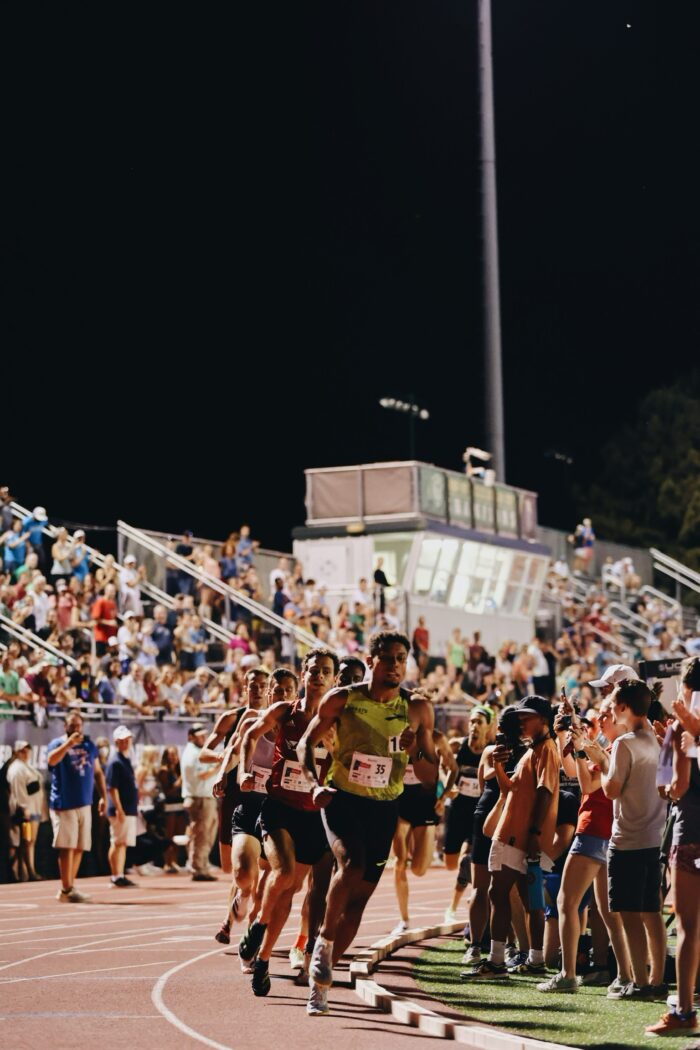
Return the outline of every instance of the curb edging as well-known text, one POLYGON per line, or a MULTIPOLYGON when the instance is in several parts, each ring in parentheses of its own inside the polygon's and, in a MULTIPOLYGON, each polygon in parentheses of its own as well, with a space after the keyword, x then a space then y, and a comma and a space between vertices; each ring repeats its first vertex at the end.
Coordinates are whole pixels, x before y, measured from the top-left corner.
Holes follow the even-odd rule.
POLYGON ((350 979, 359 998, 369 1005, 393 1016, 397 1021, 434 1037, 452 1040, 457 1043, 485 1050, 577 1050, 564 1044, 552 1043, 510 1033, 485 1025, 481 1022, 459 1021, 444 1017, 427 1008, 385 988, 371 977, 378 964, 400 948, 438 937, 460 932, 464 924, 460 922, 413 929, 397 937, 384 937, 354 957, 350 965, 350 979))

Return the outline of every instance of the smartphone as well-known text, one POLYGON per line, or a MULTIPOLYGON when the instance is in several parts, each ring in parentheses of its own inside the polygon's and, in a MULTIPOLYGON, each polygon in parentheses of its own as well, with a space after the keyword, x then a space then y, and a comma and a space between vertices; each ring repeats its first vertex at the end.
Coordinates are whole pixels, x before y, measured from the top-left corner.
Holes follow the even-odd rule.
POLYGON ((508 747, 508 740, 506 735, 501 732, 496 733, 495 741, 496 745, 501 746, 508 747))
POLYGON ((561 720, 561 728, 568 730, 571 729, 572 725, 573 715, 564 715, 561 720))

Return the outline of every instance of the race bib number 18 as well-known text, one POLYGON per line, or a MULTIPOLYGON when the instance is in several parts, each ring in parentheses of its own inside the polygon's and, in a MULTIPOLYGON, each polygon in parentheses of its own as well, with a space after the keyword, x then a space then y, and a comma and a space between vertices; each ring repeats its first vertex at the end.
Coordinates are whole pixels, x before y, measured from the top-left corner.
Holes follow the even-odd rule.
POLYGON ((382 788, 388 786, 392 768, 392 758, 381 757, 354 752, 352 757, 349 774, 349 780, 358 785, 373 788, 382 788))

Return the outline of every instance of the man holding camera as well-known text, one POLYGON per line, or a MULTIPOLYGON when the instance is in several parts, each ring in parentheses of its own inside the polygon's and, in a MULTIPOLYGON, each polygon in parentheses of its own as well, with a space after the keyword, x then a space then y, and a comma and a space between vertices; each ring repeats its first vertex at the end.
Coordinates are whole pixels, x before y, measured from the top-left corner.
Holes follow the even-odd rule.
POLYGON ((82 903, 91 900, 88 896, 79 892, 74 886, 83 852, 91 849, 92 815, 91 810, 95 780, 100 794, 99 813, 104 816, 107 803, 105 779, 99 760, 97 746, 83 734, 83 721, 79 711, 72 710, 65 717, 65 733, 48 744, 47 762, 51 772, 50 813, 54 834, 53 845, 59 852, 58 863, 62 886, 56 898, 63 903, 82 903))

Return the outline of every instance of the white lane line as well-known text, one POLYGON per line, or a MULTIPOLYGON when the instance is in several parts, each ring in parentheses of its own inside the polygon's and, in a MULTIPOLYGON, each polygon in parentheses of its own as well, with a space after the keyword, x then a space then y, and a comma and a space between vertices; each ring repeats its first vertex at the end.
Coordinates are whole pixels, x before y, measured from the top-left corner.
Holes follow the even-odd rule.
POLYGON ((6 985, 16 983, 40 980, 44 980, 52 978, 60 978, 97 973, 106 972, 110 973, 115 971, 136 968, 140 968, 148 966, 161 965, 165 962, 171 962, 174 960, 159 960, 149 963, 143 963, 123 965, 114 967, 110 967, 70 972, 14 978, 0 979, 0 985, 6 985))
POLYGON ((232 1048, 219 1043, 209 1038, 189 1027, 168 1008, 163 1001, 163 992, 170 977, 187 967, 201 960, 217 954, 221 954, 226 949, 220 948, 200 955, 184 962, 174 967, 159 977, 152 990, 151 997, 153 1004, 166 1020, 185 1035, 210 1047, 214 1050, 232 1050, 232 1048))

